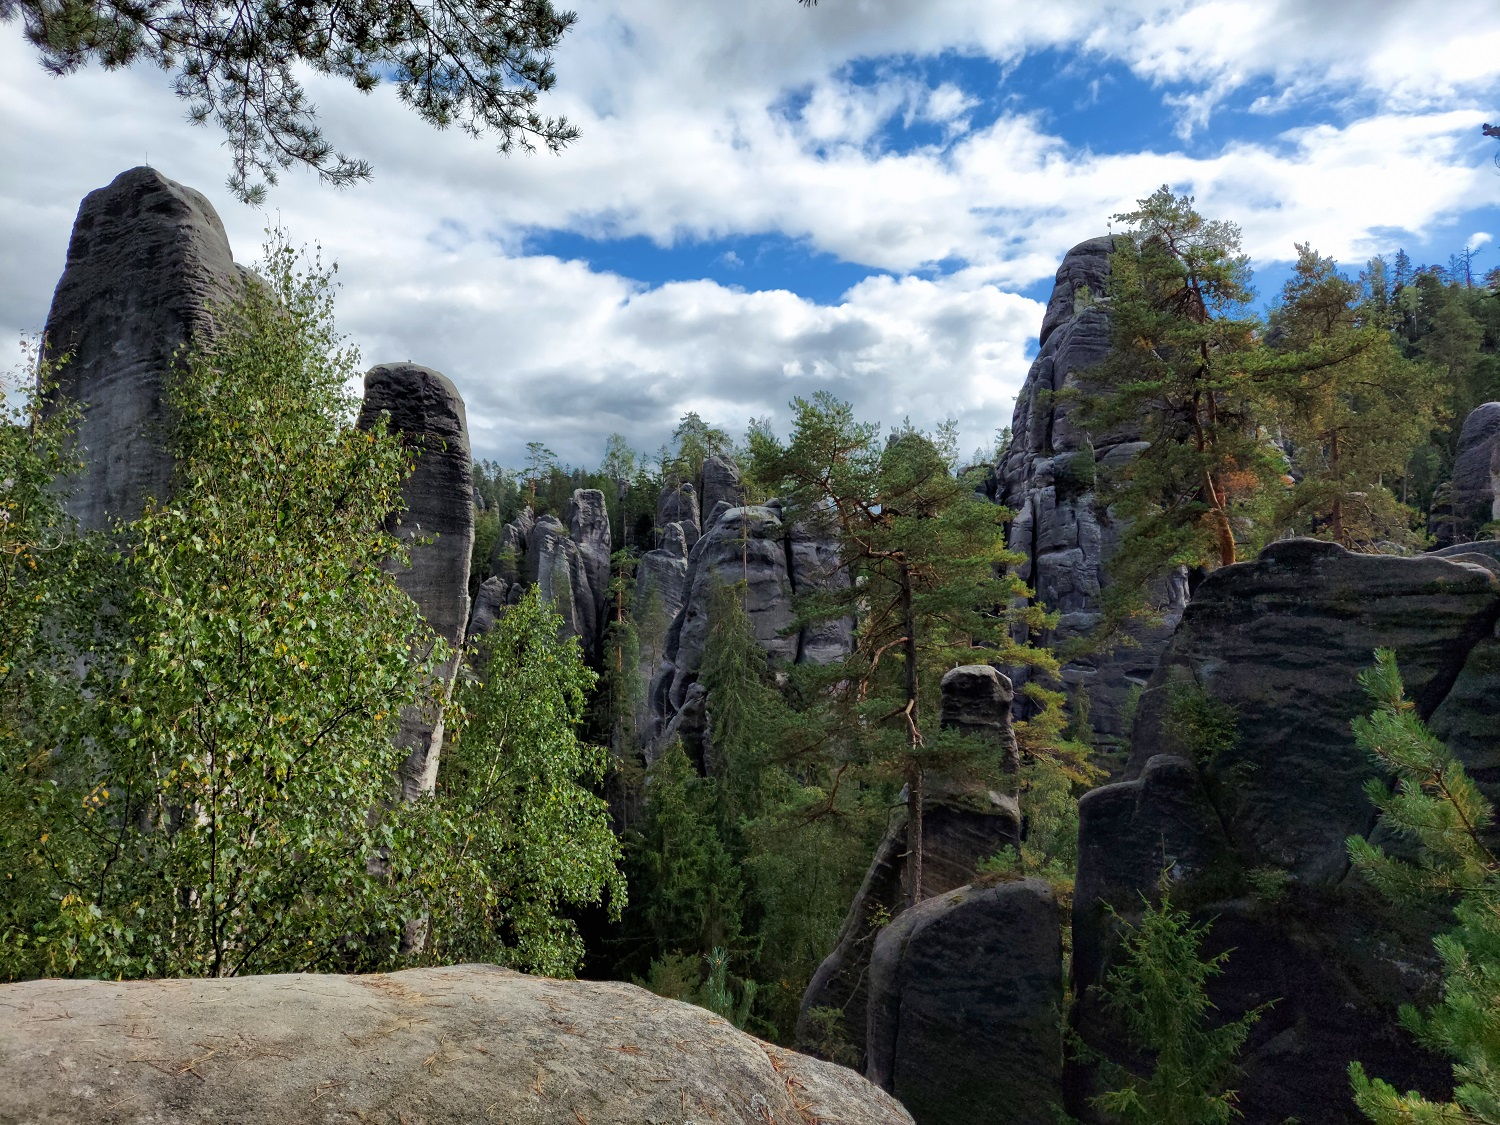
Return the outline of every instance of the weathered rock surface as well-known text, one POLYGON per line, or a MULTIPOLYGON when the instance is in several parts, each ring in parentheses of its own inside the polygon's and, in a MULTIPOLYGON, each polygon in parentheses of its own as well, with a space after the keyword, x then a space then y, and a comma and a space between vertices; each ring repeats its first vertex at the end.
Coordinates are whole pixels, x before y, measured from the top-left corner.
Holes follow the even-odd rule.
MULTIPOLYGON (((870 959, 882 926, 893 917, 899 917, 911 901, 914 875, 907 814, 904 809, 893 817, 840 929, 835 948, 817 969, 802 999, 796 1034, 800 1043, 810 1050, 819 1036, 809 1012, 817 1007, 840 1010, 847 1036, 864 1064, 870 959)), ((1021 841, 1022 822, 1015 797, 929 772, 923 804, 923 855, 920 899, 941 895, 971 882, 981 861, 1021 841)), ((942 724, 993 742, 1001 755, 1014 751, 1015 737, 1011 722, 1012 687, 1007 678, 989 666, 973 665, 953 669, 942 679, 942 724)))
POLYGON ((734 461, 721 455, 711 455, 705 459, 699 477, 698 495, 701 524, 705 531, 713 522, 711 516, 718 504, 723 503, 729 508, 739 507, 745 504, 746 497, 740 471, 734 461))
POLYGON ((502 577, 492 575, 481 584, 475 595, 466 634, 466 641, 471 643, 491 631, 508 602, 509 584, 502 577))
POLYGON ((1039 879, 988 886, 965 886, 924 902, 900 915, 879 933, 870 965, 867 1078, 896 1096, 920 1125, 968 1125, 989 1115, 1010 1125, 1051 1125, 1062 1102, 1062 974, 1061 909, 1051 888, 1039 879))
POLYGON ((692 483, 667 481, 664 486, 658 500, 656 527, 664 529, 675 523, 680 525, 689 548, 695 545, 703 530, 696 489, 692 483))
POLYGON ((604 495, 598 489, 574 489, 562 520, 552 514, 536 517, 529 507, 500 528, 490 559, 491 572, 508 586, 507 603, 514 603, 525 586, 535 585, 563 618, 564 633, 577 638, 587 658, 599 657, 606 622, 612 538, 604 495))
POLYGON ((1356 745, 1348 723, 1370 707, 1356 681, 1378 646, 1393 648, 1418 713, 1472 740, 1454 746, 1493 767, 1500 580, 1485 556, 1361 556, 1313 539, 1273 543, 1255 560, 1219 570, 1201 582, 1140 703, 1127 782, 1095 790, 1080 805, 1080 856, 1074 915, 1075 1024, 1086 1041, 1118 1053, 1120 1037, 1088 987, 1102 980, 1116 938, 1103 904, 1133 912, 1164 872, 1176 886, 1173 899, 1212 926, 1208 949, 1234 951, 1210 995, 1227 1019, 1274 998, 1246 1045, 1239 1103, 1247 1122, 1356 1121, 1342 1076, 1349 1059, 1359 1059, 1398 1086, 1443 1094, 1448 1068, 1418 1049, 1393 1018, 1399 1003, 1431 1000, 1436 974, 1430 939, 1439 919, 1389 907, 1348 871, 1347 836, 1387 837, 1362 789, 1378 769, 1356 745), (1232 719, 1232 736, 1212 752, 1202 736, 1204 713, 1232 719))
POLYGON ((324 1122, 503 1122, 518 1125, 681 1125, 700 1122, 898 1125, 912 1119, 892 1098, 853 1072, 755 1040, 702 1008, 664 999, 631 985, 530 977, 483 964, 357 977, 308 975, 134 982, 37 981, 0 987, 7 1018, 0 1022, 0 1119, 42 1125, 85 1120, 103 1125, 204 1122, 314 1125, 324 1122))
MULTIPOLYGON (((1093 490, 1098 475, 1123 465, 1144 448, 1139 433, 1126 429, 1103 435, 1087 435, 1072 424, 1073 403, 1057 393, 1079 386, 1079 374, 1109 354, 1111 332, 1106 293, 1112 237, 1085 240, 1068 252, 1059 268, 1040 332, 1040 349, 1015 403, 1010 445, 995 469, 993 499, 1013 511, 1007 545, 1025 558, 1018 573, 1034 589, 1036 600, 1062 615, 1056 629, 1038 639, 1047 645, 1087 635, 1100 621, 1101 595, 1109 581, 1107 561, 1118 545, 1122 528, 1093 490)), ((1077 710, 1085 696, 1096 745, 1119 748, 1126 739, 1131 691, 1146 681, 1187 599, 1186 581, 1175 575, 1153 599, 1163 618, 1160 626, 1139 628, 1132 634, 1135 643, 1064 665, 1061 675, 1077 710)))
POLYGON ((1354 554, 1324 541, 1297 539, 1272 544, 1255 560, 1219 570, 1203 581, 1140 702, 1130 769, 1137 773, 1155 753, 1195 755, 1185 742, 1192 724, 1173 720, 1174 700, 1197 690, 1235 711, 1236 745, 1203 764, 1204 777, 1236 853, 1249 865, 1272 864, 1308 881, 1338 881, 1347 869, 1344 840, 1370 829, 1373 812, 1362 790, 1374 767, 1355 744, 1348 723, 1370 707, 1356 680, 1379 646, 1396 650, 1408 693, 1427 717, 1444 701, 1478 641, 1492 636, 1500 611, 1500 580, 1485 567, 1458 559, 1354 554))
POLYGON ((137 167, 85 197, 77 214, 68 249, 66 268, 58 284, 45 328, 43 357, 51 362, 64 358, 52 398, 78 403, 83 408, 75 439, 83 465, 66 507, 86 530, 139 517, 147 498, 168 496, 173 466, 168 452, 163 398, 178 349, 208 343, 216 332, 216 308, 243 296, 250 274, 234 263, 221 220, 205 197, 147 167, 137 167))
MULTIPOLYGON (((474 533, 472 466, 464 403, 452 381, 440 373, 415 364, 391 364, 372 367, 365 376, 365 394, 358 425, 368 429, 384 423, 415 453, 415 468, 401 489, 407 509, 394 518, 404 539, 428 540, 410 547, 410 565, 397 570, 396 581, 416 603, 428 625, 452 647, 452 656, 438 673, 450 687, 458 666, 469 616, 468 580, 474 533)), ((410 754, 402 770, 403 796, 410 801, 435 786, 443 735, 441 717, 413 710, 404 714, 399 739, 410 754)))
POLYGON ((585 651, 591 653, 597 652, 602 643, 609 587, 612 540, 608 514, 603 493, 596 489, 577 489, 571 496, 565 519, 570 538, 577 544, 583 569, 587 576, 592 606, 593 632, 587 640, 585 651))
POLYGON ((1447 512, 1434 514, 1433 530, 1440 545, 1468 542, 1477 538, 1484 525, 1500 520, 1500 401, 1479 405, 1466 418, 1461 431, 1447 495, 1447 512))

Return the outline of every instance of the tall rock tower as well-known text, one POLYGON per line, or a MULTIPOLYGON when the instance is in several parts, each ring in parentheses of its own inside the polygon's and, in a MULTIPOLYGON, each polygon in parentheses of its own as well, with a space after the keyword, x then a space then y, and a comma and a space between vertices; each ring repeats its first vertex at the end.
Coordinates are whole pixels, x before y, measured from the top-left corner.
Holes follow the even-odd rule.
MULTIPOLYGON (((1107 236, 1084 241, 1070 250, 1059 267, 1040 331, 1040 349, 1016 400, 1009 447, 997 465, 993 498, 1014 513, 1008 536, 1008 547, 1026 557, 1020 572, 1042 604, 1061 615, 1057 627, 1041 643, 1053 644, 1088 635, 1101 620, 1101 595, 1109 581, 1107 561, 1118 545, 1123 528, 1094 491, 1098 476, 1128 462, 1145 447, 1138 433, 1124 429, 1103 435, 1088 435, 1072 425, 1072 403, 1057 393, 1078 386, 1080 373, 1105 358, 1111 346, 1111 328, 1106 293, 1113 239, 1107 236)), ((1121 746, 1128 732, 1129 701, 1148 678, 1187 601, 1186 577, 1175 575, 1156 592, 1161 625, 1136 629, 1131 644, 1065 664, 1062 674, 1076 713, 1084 700, 1097 746, 1121 746)))
POLYGON ((242 295, 249 273, 234 263, 222 223, 207 198, 146 166, 128 170, 83 199, 72 231, 65 270, 56 289, 45 330, 42 358, 59 366, 51 400, 76 402, 82 410, 75 441, 83 468, 66 506, 85 529, 101 529, 113 521, 139 517, 148 496, 166 497, 173 471, 164 424, 164 396, 170 372, 182 349, 207 341, 215 331, 215 309, 242 295))

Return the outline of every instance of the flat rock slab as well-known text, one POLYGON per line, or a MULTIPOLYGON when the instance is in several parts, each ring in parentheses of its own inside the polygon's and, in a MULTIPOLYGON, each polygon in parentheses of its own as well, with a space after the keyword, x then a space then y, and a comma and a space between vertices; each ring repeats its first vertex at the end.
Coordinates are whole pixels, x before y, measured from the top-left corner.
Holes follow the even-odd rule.
POLYGON ((913 1120, 893 1099, 852 1071, 755 1040, 704 1009, 665 999, 625 983, 551 980, 484 964, 365 976, 297 974, 224 979, 117 982, 47 980, 0 986, 0 1121, 48 1123, 381 1123, 498 1122, 532 1125, 751 1125, 895 1125, 913 1120))

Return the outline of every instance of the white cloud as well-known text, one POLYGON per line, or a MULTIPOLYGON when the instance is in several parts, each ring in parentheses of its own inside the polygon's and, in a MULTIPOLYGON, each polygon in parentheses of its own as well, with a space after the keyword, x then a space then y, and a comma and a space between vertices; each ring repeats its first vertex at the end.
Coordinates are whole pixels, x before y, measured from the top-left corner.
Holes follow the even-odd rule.
MULTIPOLYGON (((448 370, 466 391, 479 451, 508 458, 535 439, 578 461, 593 461, 612 428, 650 447, 687 408, 732 425, 783 406, 788 396, 825 384, 888 423, 907 413, 922 424, 961 414, 967 447, 1005 423, 1040 309, 1007 291, 1049 277, 1063 252, 1163 181, 1196 194, 1203 211, 1241 222, 1248 251, 1262 260, 1291 258, 1297 240, 1351 263, 1493 199, 1493 171, 1476 129, 1500 79, 1500 44, 1486 0, 1454 0, 1440 9, 1390 0, 1141 0, 1004 4, 991 0, 840 0, 806 10, 786 0, 740 5, 591 0, 558 55, 559 82, 547 109, 574 117, 585 133, 563 156, 499 159, 486 143, 428 129, 383 90, 365 98, 314 75, 308 85, 333 142, 376 163, 375 183, 339 194, 292 173, 271 200, 294 239, 318 239, 343 267, 342 321, 372 361, 411 358, 448 370), (1215 128, 1222 99, 1256 82, 1263 114, 1340 98, 1326 123, 1180 152, 1093 153, 1051 133, 1037 107, 1020 103, 989 124, 973 125, 986 91, 923 81, 913 60, 947 51, 1013 62, 1040 46, 1084 50, 1080 87, 1092 99, 1112 97, 1086 76, 1088 59, 1115 59, 1163 87, 1186 129, 1215 128), (526 235, 534 229, 676 241, 777 234, 892 276, 869 277, 832 304, 696 281, 653 287, 579 263, 526 254, 526 235), (923 147, 892 147, 888 125, 936 124, 941 139, 923 147), (874 84, 851 79, 856 66, 884 76, 874 84)), ((250 259, 266 217, 218 191, 228 162, 213 131, 187 128, 160 72, 137 70, 47 78, 7 24, 0 33, 0 246, 0 333, 40 327, 79 197, 145 158, 215 199, 241 259, 250 259)))

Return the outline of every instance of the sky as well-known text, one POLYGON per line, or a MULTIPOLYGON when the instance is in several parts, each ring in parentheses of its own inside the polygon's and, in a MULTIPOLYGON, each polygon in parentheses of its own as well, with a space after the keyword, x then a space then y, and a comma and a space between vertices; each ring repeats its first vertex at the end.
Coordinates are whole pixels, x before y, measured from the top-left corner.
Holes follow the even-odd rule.
POLYGON ((957 422, 962 451, 994 445, 1033 357, 1044 303, 1061 256, 1163 183, 1194 196, 1203 214, 1239 224, 1263 300, 1273 298, 1301 241, 1357 271, 1370 256, 1405 248, 1416 262, 1442 262, 1468 244, 1481 271, 1500 265, 1500 143, 1480 135, 1480 123, 1500 119, 1500 16, 1491 0, 1048 0, 825 0, 810 9, 790 0, 577 0, 578 23, 556 50, 557 83, 540 108, 570 118, 582 135, 559 155, 498 155, 492 142, 430 129, 383 87, 368 95, 312 74, 306 83, 333 145, 374 163, 374 180, 340 191, 291 171, 258 209, 236 202, 224 186, 229 156, 214 128, 190 126, 164 72, 147 68, 47 76, 14 23, 0 24, 0 342, 42 329, 80 198, 131 166, 148 163, 214 201, 239 261, 253 265, 269 224, 339 262, 338 322, 369 363, 412 360, 449 374, 465 397, 475 455, 518 467, 535 440, 572 465, 596 467, 612 431, 654 453, 686 410, 739 435, 753 416, 784 427, 791 398, 827 389, 884 425, 957 422))

